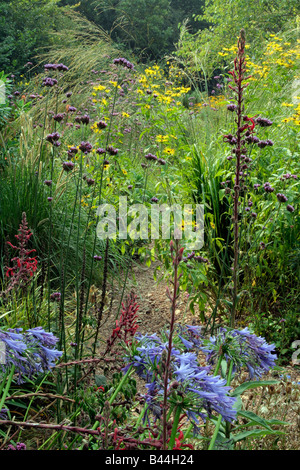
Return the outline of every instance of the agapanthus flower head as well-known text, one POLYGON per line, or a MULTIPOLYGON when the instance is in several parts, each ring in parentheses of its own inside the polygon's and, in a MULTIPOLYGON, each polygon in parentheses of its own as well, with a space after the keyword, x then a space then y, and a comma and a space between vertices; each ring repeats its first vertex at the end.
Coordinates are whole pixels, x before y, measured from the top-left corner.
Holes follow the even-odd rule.
POLYGON ((23 383, 27 378, 31 379, 42 373, 49 371, 55 364, 55 362, 63 353, 53 348, 58 340, 51 332, 46 332, 41 326, 27 330, 25 333, 21 333, 22 329, 20 328, 5 330, 0 329, 0 340, 4 343, 6 348, 5 353, 6 362, 0 366, 0 371, 4 372, 10 369, 13 364, 15 367, 15 371, 18 375, 18 384, 23 383))
POLYGON ((223 354, 226 361, 233 361, 234 366, 233 371, 239 373, 245 368, 248 370, 250 379, 257 378, 261 378, 262 375, 267 372, 276 365, 277 356, 274 352, 275 348, 274 344, 269 345, 264 338, 257 336, 250 332, 248 328, 241 330, 232 330, 224 328, 220 328, 215 336, 210 338, 209 340, 205 340, 200 348, 206 355, 206 359, 209 364, 214 364, 218 359, 219 353, 223 354))
MULTIPOLYGON (((190 420, 195 424, 199 424, 199 418, 205 421, 207 416, 211 416, 212 411, 220 413, 225 420, 231 421, 237 416, 234 408, 235 398, 228 395, 230 387, 226 386, 226 381, 217 376, 210 375, 210 367, 201 367, 198 362, 197 354, 186 350, 201 345, 199 327, 188 326, 179 328, 181 338, 179 338, 178 347, 172 347, 171 354, 171 367, 168 385, 170 391, 184 398, 184 411, 190 420)), ((167 354, 168 342, 154 335, 135 335, 137 342, 134 346, 132 357, 126 358, 128 362, 124 370, 127 370, 130 365, 134 367, 137 373, 146 383, 147 392, 144 396, 147 407, 145 416, 146 420, 150 411, 156 417, 161 417, 162 409, 164 381, 163 366, 164 358, 167 354)))

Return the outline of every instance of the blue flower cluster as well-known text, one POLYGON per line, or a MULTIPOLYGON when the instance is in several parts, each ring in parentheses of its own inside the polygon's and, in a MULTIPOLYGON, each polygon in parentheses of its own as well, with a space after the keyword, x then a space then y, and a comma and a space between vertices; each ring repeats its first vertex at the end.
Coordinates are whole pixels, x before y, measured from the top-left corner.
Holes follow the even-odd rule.
POLYGON ((55 365, 55 361, 62 355, 62 352, 55 349, 54 348, 58 340, 51 332, 47 332, 41 327, 29 329, 24 333, 22 333, 22 328, 8 329, 7 331, 0 329, 0 341, 5 344, 5 363, 0 365, 0 377, 1 375, 1 368, 4 373, 14 365, 15 371, 18 375, 18 383, 24 383, 26 378, 31 378, 50 370, 55 365))
MULTIPOLYGON (((185 352, 173 346, 171 353, 171 371, 168 383, 170 402, 180 400, 182 409, 195 425, 199 424, 199 417, 204 421, 214 411, 220 414, 227 421, 231 421, 237 416, 234 408, 235 398, 228 395, 230 387, 226 386, 226 380, 210 374, 210 367, 200 367, 195 352, 185 352)), ((133 356, 129 359, 125 371, 132 365, 140 377, 145 380, 147 392, 144 396, 147 406, 147 414, 150 410, 156 418, 162 415, 162 406, 164 379, 164 361, 167 354, 168 342, 163 342, 155 333, 153 335, 137 335, 138 342, 134 351, 133 356)), ((195 327, 189 326, 185 329, 190 335, 190 344, 198 345, 199 330, 195 327)), ((185 345, 188 340, 184 340, 185 345)))
POLYGON ((208 341, 204 341, 200 349, 205 353, 208 364, 214 364, 222 352, 226 361, 233 361, 234 365, 233 372, 239 372, 245 368, 248 370, 250 379, 256 378, 258 379, 276 365, 277 355, 273 353, 275 348, 274 344, 269 345, 264 338, 256 336, 250 332, 248 328, 241 330, 232 330, 224 328, 220 328, 216 336, 211 337, 208 341))

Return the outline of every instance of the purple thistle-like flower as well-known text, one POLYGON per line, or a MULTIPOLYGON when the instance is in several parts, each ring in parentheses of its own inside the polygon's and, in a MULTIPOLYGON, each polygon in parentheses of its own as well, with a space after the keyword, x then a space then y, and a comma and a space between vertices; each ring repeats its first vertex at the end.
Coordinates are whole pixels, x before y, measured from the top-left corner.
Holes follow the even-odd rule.
POLYGON ((255 119, 256 123, 256 124, 260 125, 262 127, 268 127, 272 125, 273 123, 272 121, 266 118, 259 117, 255 119))
POLYGON ((100 255, 95 255, 94 258, 95 261, 99 261, 103 259, 102 258, 100 255))
POLYGON ((55 292, 50 295, 50 299, 51 301, 55 301, 59 302, 61 299, 61 293, 59 292, 55 292))
POLYGON ((232 112, 236 110, 237 109, 237 105, 236 105, 232 103, 227 105, 227 110, 232 112))
POLYGON ((125 68, 133 70, 134 69, 134 65, 124 58, 117 58, 113 60, 113 62, 115 65, 119 65, 124 67, 125 68))
POLYGON ((277 195, 276 195, 279 202, 287 202, 288 198, 283 194, 281 193, 277 193, 277 195))
POLYGON ((118 153, 118 149, 113 147, 112 145, 108 145, 106 149, 109 154, 113 156, 113 155, 117 155, 118 153))
POLYGON ((68 172, 73 170, 73 169, 75 165, 72 161, 65 161, 67 162, 63 162, 63 169, 68 172))
POLYGON ((157 203, 159 200, 158 198, 154 196, 154 197, 151 198, 151 202, 157 203))
POLYGON ((52 87, 58 83, 58 81, 56 79, 49 77, 43 79, 42 86, 51 87, 52 87))
POLYGON ((45 180, 44 183, 45 185, 50 186, 52 185, 52 180, 45 180))
POLYGON ((105 154, 106 153, 105 149, 101 148, 97 148, 96 153, 100 155, 105 154))
POLYGON ((99 129, 105 129, 107 126, 108 125, 105 121, 101 120, 100 121, 96 123, 96 125, 98 128, 99 129))
POLYGON ((295 211, 295 208, 291 205, 289 203, 286 207, 287 210, 292 213, 293 212, 295 211))
POLYGON ((65 113, 59 113, 57 114, 56 114, 52 116, 53 118, 56 122, 60 122, 64 119, 65 115, 65 113))
POLYGON ((50 134, 49 133, 46 137, 46 140, 54 145, 55 143, 59 141, 60 135, 58 132, 54 132, 50 134))
POLYGON ((274 188, 272 187, 271 186, 269 182, 265 182, 263 186, 265 191, 268 192, 274 192, 274 188))
POLYGON ((77 108, 73 106, 69 106, 67 110, 69 113, 73 113, 77 111, 77 108))
POLYGON ((91 146, 93 145, 88 142, 83 142, 83 140, 79 146, 79 148, 83 153, 87 154, 91 152, 93 147, 91 146))
POLYGON ((146 156, 145 154, 145 158, 150 161, 157 161, 158 159, 154 154, 150 153, 149 152, 146 156))

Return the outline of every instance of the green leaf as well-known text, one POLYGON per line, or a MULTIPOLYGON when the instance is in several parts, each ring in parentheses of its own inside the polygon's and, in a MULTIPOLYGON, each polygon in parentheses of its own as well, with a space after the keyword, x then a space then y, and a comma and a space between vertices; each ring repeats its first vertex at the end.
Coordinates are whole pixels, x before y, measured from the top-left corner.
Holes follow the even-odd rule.
POLYGON ((239 386, 233 391, 231 395, 233 396, 237 396, 243 394, 246 390, 256 388, 261 386, 265 386, 277 384, 279 383, 278 381, 270 380, 268 381, 256 381, 246 382, 239 386))
POLYGON ((259 425, 271 431, 272 431, 271 427, 269 426, 267 421, 263 418, 250 411, 245 411, 241 410, 237 413, 240 417, 241 416, 248 419, 254 424, 259 425))
POLYGON ((106 377, 103 375, 95 375, 95 382, 97 387, 104 386, 106 385, 107 381, 106 377))
POLYGON ((236 442, 240 441, 247 438, 255 438, 273 434, 275 435, 280 434, 285 434, 284 432, 280 431, 270 431, 266 429, 261 430, 259 429, 255 429, 250 431, 245 431, 238 434, 232 437, 233 441, 236 442))

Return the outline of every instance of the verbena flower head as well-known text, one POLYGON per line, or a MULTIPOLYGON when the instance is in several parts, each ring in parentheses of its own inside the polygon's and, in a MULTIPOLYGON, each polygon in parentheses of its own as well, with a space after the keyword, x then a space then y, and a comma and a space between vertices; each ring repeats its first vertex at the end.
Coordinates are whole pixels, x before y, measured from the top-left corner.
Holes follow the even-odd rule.
POLYGON ((70 161, 66 161, 61 165, 63 165, 63 169, 68 172, 73 170, 74 166, 75 166, 74 162, 70 161))
POLYGON ((93 147, 91 146, 93 145, 88 142, 81 142, 80 146, 79 144, 79 148, 83 153, 87 154, 91 152, 93 147))
POLYGON ((119 65, 132 70, 134 69, 134 65, 124 58, 117 58, 113 60, 113 62, 115 65, 119 65))
POLYGON ((42 85, 48 87, 52 87, 58 83, 58 81, 57 80, 53 78, 48 77, 43 79, 42 85))

